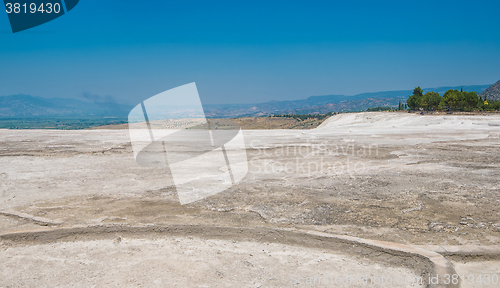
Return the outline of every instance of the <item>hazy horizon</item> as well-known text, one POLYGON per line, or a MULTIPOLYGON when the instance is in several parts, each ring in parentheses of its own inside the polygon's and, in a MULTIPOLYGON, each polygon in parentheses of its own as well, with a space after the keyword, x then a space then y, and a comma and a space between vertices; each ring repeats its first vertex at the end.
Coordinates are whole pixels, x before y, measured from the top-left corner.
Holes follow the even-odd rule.
MULTIPOLYGON (((388 92, 407 91, 411 91, 414 87, 407 89, 393 90, 373 91, 369 91, 363 92, 356 94, 351 95, 347 95, 332 93, 327 94, 323 95, 311 95, 300 97, 300 96, 296 99, 268 99, 267 101, 259 102, 251 102, 229 103, 208 103, 204 102, 203 105, 246 105, 264 103, 275 101, 298 101, 307 99, 310 97, 335 96, 340 96, 351 97, 363 94, 381 93, 388 92)), ((100 99, 85 97, 47 97, 36 95, 32 95, 21 93, 9 95, 0 95, 0 97, 5 97, 22 95, 36 97, 40 97, 46 99, 54 99, 52 98, 61 99, 73 99, 91 103, 116 103, 122 105, 127 105, 134 106, 139 103, 131 103, 120 101, 121 99, 101 97, 97 95, 92 95, 96 97, 100 97, 100 99)), ((432 91, 436 89, 440 89, 452 87, 457 88, 462 87, 485 86, 489 86, 494 83, 489 83, 487 84, 461 85, 455 86, 446 86, 430 87, 422 88, 424 92, 428 92, 432 91)))

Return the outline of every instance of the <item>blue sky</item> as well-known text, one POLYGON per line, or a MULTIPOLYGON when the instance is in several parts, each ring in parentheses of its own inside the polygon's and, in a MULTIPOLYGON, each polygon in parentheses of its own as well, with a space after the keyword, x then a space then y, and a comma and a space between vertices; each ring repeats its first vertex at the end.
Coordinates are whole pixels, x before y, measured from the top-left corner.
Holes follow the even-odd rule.
POLYGON ((500 1, 245 1, 174 1, 82 0, 73 10, 54 21, 26 31, 12 34, 6 13, 0 13, 0 95, 27 94, 46 97, 69 97, 82 99, 85 93, 113 97, 119 102, 135 104, 162 91, 195 81, 204 103, 253 103, 274 100, 293 100, 315 95, 340 94, 351 95, 359 93, 392 90, 409 90, 416 86, 427 87, 490 84, 500 80, 500 1))

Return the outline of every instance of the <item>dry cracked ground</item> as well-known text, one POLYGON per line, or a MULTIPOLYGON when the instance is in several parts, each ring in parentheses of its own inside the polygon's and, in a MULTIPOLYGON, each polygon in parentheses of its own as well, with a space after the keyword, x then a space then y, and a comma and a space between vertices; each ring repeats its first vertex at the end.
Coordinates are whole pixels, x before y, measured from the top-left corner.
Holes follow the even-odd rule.
MULTIPOLYGON (((26 213, 27 217, 0 215, 0 233, 57 227, 96 227, 96 233, 76 233, 36 238, 2 239, 0 287, 78 286, 231 287, 319 286, 306 283, 307 277, 331 276, 330 280, 348 275, 385 275, 394 279, 422 275, 429 271, 422 261, 344 243, 328 244, 286 233, 277 235, 265 231, 287 231, 312 230, 405 244, 426 245, 466 245, 487 246, 500 244, 500 115, 419 115, 404 113, 352 113, 332 116, 315 130, 244 130, 249 171, 242 181, 223 192, 187 205, 179 204, 171 176, 166 169, 142 167, 136 164, 127 130, 91 130, 69 131, 31 130, 0 130, 0 210, 26 213), (163 233, 154 229, 176 226, 180 229, 163 233), (241 229, 240 233, 227 231, 224 227, 241 229)), ((497 259, 455 258, 451 260, 456 270, 494 273, 500 265, 497 259)), ((336 284, 346 287, 369 287, 362 283, 336 284)), ((467 284, 464 280, 461 287, 486 287, 480 283, 467 284)), ((418 287, 415 283, 379 287, 418 287)))

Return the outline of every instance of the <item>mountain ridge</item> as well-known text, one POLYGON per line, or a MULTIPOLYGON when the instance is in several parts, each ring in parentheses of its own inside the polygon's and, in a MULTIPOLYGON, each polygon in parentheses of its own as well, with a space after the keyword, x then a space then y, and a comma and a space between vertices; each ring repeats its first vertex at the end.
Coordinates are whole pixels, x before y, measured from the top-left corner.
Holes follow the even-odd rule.
POLYGON ((479 94, 483 99, 493 100, 496 101, 500 101, 500 80, 498 81, 479 94))
MULTIPOLYGON (((264 116, 274 114, 322 114, 330 112, 336 112, 359 111, 378 106, 393 107, 398 106, 399 102, 404 103, 413 90, 396 90, 394 91, 368 92, 350 96, 332 94, 328 95, 311 96, 305 99, 280 101, 276 100, 261 103, 247 104, 214 104, 204 105, 205 115, 210 118, 232 118, 246 116, 264 116)), ((89 102, 71 98, 47 98, 22 94, 6 96, 0 96, 0 118, 22 118, 55 117, 94 118, 104 118, 108 117, 127 118, 128 114, 134 106, 112 102, 99 101, 89 102)), ((434 88, 425 88, 423 92, 435 91, 441 94, 450 89, 463 89, 467 91, 483 92, 486 88, 494 86, 486 85, 467 85, 463 86, 449 86, 434 88)))
MULTIPOLYGON (((404 104, 408 96, 412 94, 414 90, 397 90, 393 91, 368 92, 351 96, 331 94, 333 95, 311 96, 305 99, 295 100, 278 101, 274 100, 262 103, 252 104, 219 105, 215 104, 204 106, 207 117, 231 117, 254 116, 263 116, 273 114, 309 114, 335 112, 345 112, 366 110, 368 108, 382 106, 398 107, 400 101, 404 104), (223 107, 227 108, 231 107, 232 111, 221 111, 223 107)), ((453 89, 478 92, 479 93, 491 85, 464 85, 462 86, 446 86, 434 88, 423 88, 424 93, 433 91, 438 92, 442 95, 448 90, 453 89)))
POLYGON ((0 118, 25 118, 48 117, 84 117, 88 118, 111 117, 126 117, 133 106, 109 102, 88 102, 70 98, 47 98, 22 94, 4 96, 0 97, 0 118))

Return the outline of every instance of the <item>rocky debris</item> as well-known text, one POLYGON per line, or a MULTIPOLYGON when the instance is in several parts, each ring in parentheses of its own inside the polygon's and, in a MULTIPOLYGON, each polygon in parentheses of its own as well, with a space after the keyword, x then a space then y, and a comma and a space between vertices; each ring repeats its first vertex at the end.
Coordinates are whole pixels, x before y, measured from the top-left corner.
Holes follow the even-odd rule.
POLYGON ((253 206, 248 210, 251 212, 257 213, 262 219, 267 220, 271 217, 270 216, 267 212, 267 209, 265 207, 261 206, 253 206))
POLYGON ((63 224, 63 221, 59 220, 53 220, 41 217, 39 217, 25 213, 16 211, 0 211, 0 214, 7 216, 13 216, 28 220, 34 221, 36 223, 43 226, 54 225, 59 225, 63 224))
POLYGON ((419 211, 423 209, 424 207, 424 206, 421 202, 418 206, 413 208, 407 209, 401 212, 403 214, 410 212, 417 211, 419 211))
POLYGON ((428 226, 430 231, 437 232, 442 231, 444 228, 444 226, 442 222, 438 221, 434 221, 430 223, 429 224, 428 226))
POLYGON ((221 208, 213 207, 207 207, 212 211, 221 212, 225 213, 223 212, 230 212, 235 210, 235 208, 233 207, 219 207, 221 208))
POLYGON ((481 222, 477 224, 476 227, 477 228, 485 228, 487 226, 486 223, 483 223, 481 222))
POLYGON ((118 221, 126 221, 127 219, 126 217, 110 216, 103 216, 105 217, 96 218, 98 219, 93 219, 92 222, 97 223, 99 223, 109 221, 115 222, 118 221))
POLYGON ((496 223, 492 225, 494 231, 496 231, 500 232, 500 223, 496 223))

